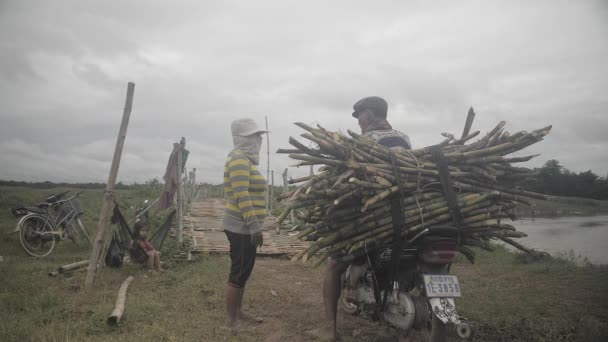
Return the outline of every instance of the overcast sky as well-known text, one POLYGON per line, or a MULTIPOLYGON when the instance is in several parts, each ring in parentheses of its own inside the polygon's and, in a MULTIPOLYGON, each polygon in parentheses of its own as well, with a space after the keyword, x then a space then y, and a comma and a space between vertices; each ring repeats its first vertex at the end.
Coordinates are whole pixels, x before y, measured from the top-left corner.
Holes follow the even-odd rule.
MULTIPOLYGON (((521 154, 543 153, 526 166, 539 166, 549 159, 557 159, 568 169, 579 172, 590 169, 604 177, 608 171, 608 1, 455 1, 437 2, 417 1, 98 1, 0 1, 0 179, 33 181, 106 182, 123 108, 127 81, 136 83, 133 108, 118 179, 127 183, 162 177, 173 142, 184 136, 191 154, 187 167, 197 167, 197 180, 220 183, 225 155, 231 150, 230 121, 240 117, 252 117, 262 126, 268 116, 272 153, 279 147, 289 147, 288 138, 302 133, 292 122, 318 123, 332 130, 359 129, 351 115, 353 102, 367 95, 384 96, 389 103, 389 122, 411 136, 414 148, 441 142, 440 132, 461 133, 468 108, 473 105, 477 113, 473 129, 486 132, 503 119, 510 131, 531 130, 553 124, 553 132, 542 142, 521 154)), ((280 172, 291 163, 286 157, 270 154, 277 184, 280 172)), ((266 156, 263 152, 262 168, 265 172, 266 156)))

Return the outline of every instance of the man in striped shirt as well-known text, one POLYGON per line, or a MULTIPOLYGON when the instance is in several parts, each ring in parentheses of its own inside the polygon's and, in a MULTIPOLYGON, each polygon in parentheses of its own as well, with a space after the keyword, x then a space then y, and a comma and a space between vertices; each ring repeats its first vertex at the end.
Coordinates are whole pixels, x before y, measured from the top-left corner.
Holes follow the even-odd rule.
POLYGON ((234 149, 228 154, 224 169, 224 191, 227 202, 223 220, 223 227, 230 244, 231 267, 226 294, 227 316, 226 326, 230 329, 237 329, 241 321, 260 322, 262 320, 243 313, 242 306, 245 285, 254 267, 257 247, 263 245, 263 238, 261 229, 266 213, 265 193, 266 181, 257 168, 262 141, 262 134, 268 132, 259 129, 255 122, 251 119, 240 119, 232 122, 231 129, 234 145, 234 149))

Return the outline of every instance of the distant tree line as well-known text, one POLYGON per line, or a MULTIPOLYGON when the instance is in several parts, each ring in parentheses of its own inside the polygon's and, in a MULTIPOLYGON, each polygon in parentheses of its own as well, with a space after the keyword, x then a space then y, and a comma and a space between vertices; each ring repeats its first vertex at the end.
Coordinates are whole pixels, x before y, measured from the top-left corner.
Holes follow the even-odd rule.
MULTIPOLYGON (((15 186, 32 188, 39 189, 46 189, 67 187, 71 188, 92 189, 105 189, 106 185, 105 183, 78 183, 56 182, 45 181, 43 182, 36 182, 14 181, 8 181, 0 180, 0 186, 15 186)), ((118 182, 115 186, 116 189, 129 189, 134 186, 138 186, 140 184, 136 183, 129 185, 123 184, 122 182, 118 182)))
POLYGON ((591 171, 580 172, 578 173, 572 172, 560 165, 559 161, 553 159, 546 162, 543 167, 536 169, 538 173, 536 180, 528 185, 529 190, 546 194, 558 196, 572 196, 604 200, 608 199, 608 181, 605 177, 601 177, 591 171))
MULTIPOLYGON (((557 196, 572 196, 597 199, 602 200, 608 200, 608 181, 606 177, 601 177, 591 171, 587 171, 578 173, 572 172, 564 167, 556 160, 549 160, 540 168, 535 169, 537 176, 533 181, 527 183, 525 188, 532 191, 557 196)), ((48 189, 62 187, 68 187, 86 189, 105 189, 105 183, 71 183, 61 182, 57 183, 48 181, 42 182, 7 181, 0 180, 0 186, 17 186, 41 189, 48 189)), ((124 184, 120 182, 116 184, 116 189, 133 189, 137 190, 144 189, 159 192, 162 190, 163 184, 156 178, 142 183, 124 184)), ((223 197, 223 191, 222 184, 217 184, 201 183, 202 187, 207 193, 206 195, 210 197, 223 197)), ((282 187, 276 185, 274 193, 276 195, 282 192, 282 187)))

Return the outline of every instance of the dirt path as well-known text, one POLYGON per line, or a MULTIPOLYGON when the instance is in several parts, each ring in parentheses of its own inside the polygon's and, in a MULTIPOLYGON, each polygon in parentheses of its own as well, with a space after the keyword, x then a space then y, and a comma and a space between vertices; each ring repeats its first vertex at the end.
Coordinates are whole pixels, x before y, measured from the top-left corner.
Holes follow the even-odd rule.
MULTIPOLYGON (((264 317, 266 321, 255 329, 259 341, 275 342, 284 341, 316 341, 307 335, 306 331, 317 327, 321 324, 323 316, 322 290, 323 268, 315 269, 290 262, 289 260, 265 257, 258 257, 253 274, 247 287, 246 302, 252 311, 264 317)), ((376 336, 380 334, 388 334, 380 323, 347 314, 339 310, 338 317, 338 331, 341 337, 341 341, 394 341, 394 338, 376 336)))
MULTIPOLYGON (((324 315, 322 297, 323 266, 317 269, 290 262, 286 256, 294 254, 306 245, 288 238, 285 232, 278 236, 274 231, 276 220, 270 217, 264 224, 264 246, 258 250, 258 256, 252 276, 247 286, 245 304, 257 315, 264 317, 266 322, 243 334, 254 335, 256 341, 315 341, 305 332, 320 326, 324 315), (270 257, 265 255, 282 255, 282 257, 270 257)), ((184 224, 195 242, 195 248, 202 251, 223 254, 228 251, 228 245, 221 224, 224 205, 220 199, 207 199, 193 203, 191 212, 184 219, 184 224)), ((378 332, 384 330, 380 324, 358 317, 357 318, 339 311, 338 328, 342 341, 392 341, 392 338, 384 339, 375 336, 378 332)))

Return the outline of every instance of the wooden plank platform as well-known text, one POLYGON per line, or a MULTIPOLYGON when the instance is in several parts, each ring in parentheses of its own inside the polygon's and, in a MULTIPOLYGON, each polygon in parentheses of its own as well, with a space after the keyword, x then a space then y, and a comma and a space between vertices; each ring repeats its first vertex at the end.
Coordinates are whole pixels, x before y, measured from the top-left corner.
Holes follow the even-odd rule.
MULTIPOLYGON (((194 251, 212 253, 229 253, 229 247, 228 241, 222 227, 222 223, 224 204, 223 200, 217 199, 206 199, 199 202, 192 203, 191 212, 183 218, 183 222, 185 234, 190 235, 193 242, 194 251)), ((289 237, 288 233, 285 229, 278 235, 276 231, 276 218, 272 217, 268 217, 265 221, 263 227, 264 242, 263 246, 257 249, 257 254, 271 256, 285 255, 290 256, 295 254, 309 246, 309 242, 297 240, 289 237)))

